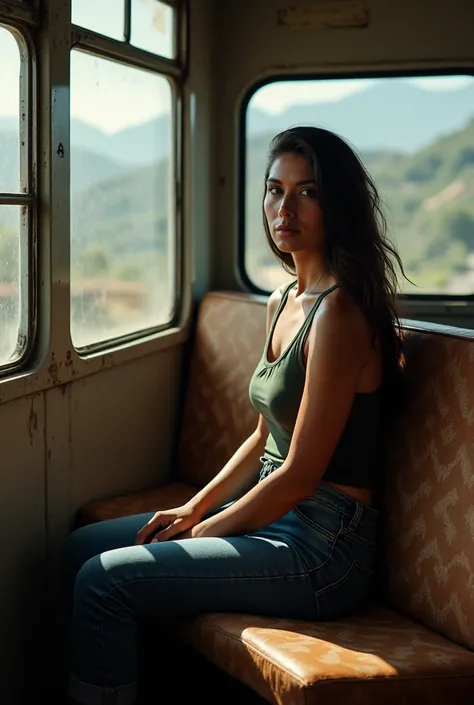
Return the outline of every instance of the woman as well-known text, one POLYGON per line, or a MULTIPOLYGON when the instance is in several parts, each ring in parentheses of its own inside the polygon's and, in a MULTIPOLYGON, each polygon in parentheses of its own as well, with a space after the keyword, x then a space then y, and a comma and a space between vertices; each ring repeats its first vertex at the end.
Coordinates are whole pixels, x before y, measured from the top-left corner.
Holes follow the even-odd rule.
POLYGON ((394 301, 396 290, 394 263, 402 264, 384 235, 384 223, 374 185, 350 147, 336 135, 320 128, 298 127, 279 134, 270 147, 263 205, 265 230, 271 249, 297 280, 276 290, 268 299, 267 342, 250 384, 250 397, 259 414, 258 425, 217 476, 188 503, 175 509, 103 522, 76 530, 67 541, 66 560, 70 590, 74 584, 70 694, 75 702, 92 705, 107 696, 107 702, 128 705, 136 701, 136 627, 142 620, 207 611, 239 611, 323 621, 348 615, 362 604, 370 589, 376 557, 378 511, 373 504, 379 461, 383 401, 396 379, 401 353, 394 301))

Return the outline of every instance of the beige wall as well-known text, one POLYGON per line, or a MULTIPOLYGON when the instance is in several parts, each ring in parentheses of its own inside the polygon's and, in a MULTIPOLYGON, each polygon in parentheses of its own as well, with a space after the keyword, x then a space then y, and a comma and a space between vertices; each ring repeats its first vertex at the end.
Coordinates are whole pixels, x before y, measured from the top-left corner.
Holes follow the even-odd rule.
POLYGON ((0 476, 2 553, 0 577, 0 618, 2 643, 0 665, 1 700, 7 705, 25 702, 37 692, 35 678, 40 682, 47 673, 52 620, 56 610, 48 614, 51 600, 46 598, 56 594, 58 558, 77 506, 91 498, 129 491, 155 484, 168 473, 176 408, 174 403, 179 377, 180 348, 170 349, 46 391, 0 405, 0 426, 1 472, 0 476), (158 400, 167 400, 164 406, 158 400))

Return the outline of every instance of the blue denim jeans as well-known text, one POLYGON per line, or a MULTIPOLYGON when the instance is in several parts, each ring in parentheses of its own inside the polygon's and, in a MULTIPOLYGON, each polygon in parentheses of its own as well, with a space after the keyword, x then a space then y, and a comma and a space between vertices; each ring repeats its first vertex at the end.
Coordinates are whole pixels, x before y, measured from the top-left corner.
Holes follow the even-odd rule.
MULTIPOLYGON (((120 705, 130 705, 136 701, 137 631, 141 622, 209 611, 242 612, 308 620, 331 620, 349 615, 363 604, 369 591, 375 567, 378 511, 360 503, 328 484, 321 483, 316 493, 273 524, 252 534, 233 537, 188 539, 135 546, 136 533, 153 515, 142 514, 101 522, 77 529, 68 539, 64 557, 66 597, 72 601, 70 641, 71 645, 69 694, 72 699, 85 705, 100 705, 104 702, 120 705)), ((264 461, 261 478, 273 469, 269 461, 264 461)))

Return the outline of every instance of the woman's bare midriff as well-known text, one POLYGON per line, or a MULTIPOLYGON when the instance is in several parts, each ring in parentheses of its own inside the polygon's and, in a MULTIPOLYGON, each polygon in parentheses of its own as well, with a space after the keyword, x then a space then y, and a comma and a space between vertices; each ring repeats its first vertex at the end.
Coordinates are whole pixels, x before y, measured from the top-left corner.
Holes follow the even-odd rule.
POLYGON ((358 501, 362 503, 367 505, 372 506, 373 502, 373 493, 369 490, 342 485, 330 482, 326 483, 329 484, 358 501))

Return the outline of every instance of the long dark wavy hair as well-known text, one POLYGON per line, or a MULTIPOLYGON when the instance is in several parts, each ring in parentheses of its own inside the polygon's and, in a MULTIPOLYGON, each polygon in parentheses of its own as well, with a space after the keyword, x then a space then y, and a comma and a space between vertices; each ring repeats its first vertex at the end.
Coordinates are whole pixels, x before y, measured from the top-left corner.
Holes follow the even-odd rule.
MULTIPOLYGON (((316 183, 317 196, 322 212, 328 268, 338 284, 352 296, 365 314, 381 352, 384 370, 384 389, 395 388, 399 381, 403 355, 399 316, 396 307, 398 288, 397 267, 405 277, 403 265, 397 250, 387 235, 387 225, 376 186, 357 154, 343 139, 334 133, 318 127, 303 126, 288 129, 275 136, 270 144, 265 179, 266 186, 272 164, 280 156, 287 153, 303 155, 312 167, 316 183)), ((285 270, 292 274, 296 273, 292 255, 279 250, 272 238, 266 218, 263 212, 264 226, 268 243, 285 270)))

